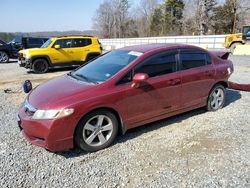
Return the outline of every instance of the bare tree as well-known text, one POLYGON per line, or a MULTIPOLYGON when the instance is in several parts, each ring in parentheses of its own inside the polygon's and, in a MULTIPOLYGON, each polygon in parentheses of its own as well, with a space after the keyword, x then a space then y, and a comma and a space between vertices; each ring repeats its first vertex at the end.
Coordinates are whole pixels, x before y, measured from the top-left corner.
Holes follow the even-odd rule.
POLYGON ((139 35, 139 36, 143 37, 146 36, 150 36, 150 24, 154 10, 158 7, 159 1, 160 0, 140 0, 139 5, 133 11, 137 13, 134 16, 135 19, 137 24, 137 31, 139 35))
POLYGON ((198 0, 198 9, 196 15, 197 24, 199 27, 199 33, 200 35, 204 35, 208 34, 209 29, 211 26, 210 22, 211 24, 212 13, 213 9, 217 3, 216 0, 198 0))
POLYGON ((97 10, 95 15, 93 19, 94 23, 94 27, 96 27, 100 32, 101 36, 109 38, 113 37, 118 38, 124 37, 125 35, 125 29, 128 20, 128 14, 129 4, 128 0, 105 0, 99 7, 97 10))
POLYGON ((114 15, 113 16, 114 9, 111 2, 106 0, 104 3, 102 3, 98 9, 97 8, 96 14, 93 19, 94 23, 94 28, 98 30, 99 31, 101 36, 105 38, 109 38, 113 37, 113 29, 115 24, 114 15))

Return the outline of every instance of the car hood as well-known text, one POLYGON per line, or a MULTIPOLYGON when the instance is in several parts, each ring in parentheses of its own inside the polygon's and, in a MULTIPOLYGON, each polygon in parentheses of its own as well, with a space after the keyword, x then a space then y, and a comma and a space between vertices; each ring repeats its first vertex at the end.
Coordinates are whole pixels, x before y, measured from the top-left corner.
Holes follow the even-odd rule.
POLYGON ((79 81, 76 80, 66 75, 49 81, 38 86, 31 91, 27 98, 29 103, 34 107, 38 109, 49 109, 53 107, 57 108, 66 107, 64 106, 68 104, 64 104, 65 101, 69 101, 70 98, 74 98, 78 97, 78 99, 81 99, 80 95, 82 96, 85 92, 89 92, 90 90, 96 86, 96 85, 90 83, 79 81))
POLYGON ((36 54, 36 55, 48 52, 46 50, 48 49, 44 48, 30 48, 32 49, 28 49, 20 50, 19 53, 23 54, 23 57, 29 57, 31 53, 32 54, 34 51, 36 54))
POLYGON ((7 44, 3 41, 1 40, 0 40, 0 44, 5 45, 7 44))

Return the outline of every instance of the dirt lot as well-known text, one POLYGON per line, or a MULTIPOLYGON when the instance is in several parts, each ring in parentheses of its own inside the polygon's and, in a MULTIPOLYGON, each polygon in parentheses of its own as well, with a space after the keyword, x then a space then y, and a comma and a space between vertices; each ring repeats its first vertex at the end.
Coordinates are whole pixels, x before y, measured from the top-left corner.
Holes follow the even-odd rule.
MULTIPOLYGON (((250 187, 250 92, 242 92, 231 90, 227 90, 227 101, 224 108, 216 112, 206 112, 203 108, 131 130, 125 136, 119 136, 115 144, 109 148, 93 153, 82 152, 76 149, 72 151, 54 153, 30 144, 24 139, 17 126, 16 119, 17 110, 25 95, 21 90, 21 84, 26 79, 31 79, 34 86, 53 78, 64 74, 70 70, 60 69, 42 75, 29 73, 15 63, 0 64, 0 187, 108 187, 223 187, 250 187), (8 93, 3 92, 8 89, 8 93)), ((250 57, 231 57, 235 66, 235 72, 230 80, 244 83, 250 83, 250 57)))

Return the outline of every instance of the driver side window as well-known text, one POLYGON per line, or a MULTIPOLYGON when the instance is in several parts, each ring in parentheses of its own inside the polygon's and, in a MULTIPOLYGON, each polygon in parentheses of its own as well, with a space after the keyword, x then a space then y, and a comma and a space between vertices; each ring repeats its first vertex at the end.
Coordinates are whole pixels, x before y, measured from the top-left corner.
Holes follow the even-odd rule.
POLYGON ((151 57, 142 63, 138 65, 135 69, 134 74, 139 73, 145 73, 149 75, 149 77, 154 77, 163 75, 171 73, 176 72, 177 68, 177 63, 176 59, 177 51, 173 51, 171 52, 166 52, 160 53, 152 57, 151 57))
POLYGON ((136 73, 145 73, 149 75, 149 77, 154 77, 163 75, 175 72, 177 71, 177 66, 176 55, 179 53, 176 51, 170 51, 166 52, 162 52, 153 56, 152 56, 138 64, 135 68, 131 70, 126 74, 122 77, 122 78, 118 83, 118 85, 123 84, 125 84, 131 82, 133 77, 136 73))
POLYGON ((60 39, 58 40, 54 43, 53 47, 56 45, 60 45, 60 48, 71 48, 72 42, 72 40, 70 39, 60 39))

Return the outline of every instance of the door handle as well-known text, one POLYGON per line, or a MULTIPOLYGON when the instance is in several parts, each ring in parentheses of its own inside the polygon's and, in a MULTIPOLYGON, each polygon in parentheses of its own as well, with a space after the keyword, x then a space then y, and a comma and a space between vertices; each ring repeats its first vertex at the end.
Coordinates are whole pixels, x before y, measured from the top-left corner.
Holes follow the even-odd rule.
POLYGON ((174 80, 170 80, 169 79, 168 84, 172 86, 181 84, 181 79, 172 79, 174 80))
POLYGON ((73 53, 73 51, 66 51, 69 53, 73 53))
POLYGON ((87 52, 91 50, 87 49, 85 51, 87 52))

